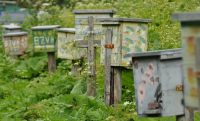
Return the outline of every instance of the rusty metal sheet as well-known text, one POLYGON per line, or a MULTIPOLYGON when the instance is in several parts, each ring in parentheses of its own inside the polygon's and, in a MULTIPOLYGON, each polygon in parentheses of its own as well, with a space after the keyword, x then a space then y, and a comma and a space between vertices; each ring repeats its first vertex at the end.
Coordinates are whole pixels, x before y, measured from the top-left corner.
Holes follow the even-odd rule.
POLYGON ((184 87, 183 85, 180 85, 176 86, 176 88, 177 91, 181 91, 185 88, 184 87))
POLYGON ((114 44, 105 44, 104 47, 107 48, 114 48, 114 44))

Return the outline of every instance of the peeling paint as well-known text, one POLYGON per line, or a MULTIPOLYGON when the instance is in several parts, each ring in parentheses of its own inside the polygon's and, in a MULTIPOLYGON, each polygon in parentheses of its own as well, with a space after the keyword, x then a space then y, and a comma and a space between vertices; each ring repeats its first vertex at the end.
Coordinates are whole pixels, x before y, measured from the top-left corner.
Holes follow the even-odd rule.
POLYGON ((134 68, 137 69, 138 69, 138 61, 135 61, 134 64, 134 68))
POLYGON ((147 85, 147 78, 144 76, 142 76, 141 79, 142 79, 142 83, 146 85, 147 85))
POLYGON ((144 74, 144 68, 142 66, 141 71, 141 73, 144 74))
POLYGON ((154 71, 154 67, 152 63, 150 63, 149 68, 151 71, 154 71))
POLYGON ((140 84, 138 92, 139 102, 140 105, 143 106, 142 103, 143 99, 144 101, 145 92, 145 88, 144 84, 140 84))
POLYGON ((154 78, 153 75, 150 79, 151 82, 154 86, 154 78))

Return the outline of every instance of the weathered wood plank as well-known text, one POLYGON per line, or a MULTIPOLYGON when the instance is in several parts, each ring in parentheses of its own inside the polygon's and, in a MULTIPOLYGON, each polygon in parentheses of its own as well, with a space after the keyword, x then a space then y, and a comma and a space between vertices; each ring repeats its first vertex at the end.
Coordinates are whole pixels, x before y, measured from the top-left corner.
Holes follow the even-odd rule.
MULTIPOLYGON (((82 40, 78 41, 75 41, 75 47, 82 47, 87 48, 88 46, 88 41, 82 40)), ((101 45, 101 40, 93 40, 93 44, 95 45, 98 44, 96 45, 101 45)))
POLYGON ((48 56, 48 66, 49 72, 55 73, 56 67, 56 61, 55 56, 55 52, 47 52, 48 56))
POLYGON ((114 68, 114 105, 118 104, 120 100, 121 102, 122 98, 121 100, 122 90, 122 68, 120 67, 111 67, 114 68))
MULTIPOLYGON (((95 98, 96 94, 96 76, 95 71, 96 67, 95 63, 96 55, 96 50, 93 46, 93 34, 89 34, 88 37, 88 52, 87 57, 88 67, 87 65, 88 69, 87 84, 87 96, 94 96, 95 98)), ((93 25, 94 18, 91 16, 89 16, 88 19, 88 24, 89 26, 88 31, 93 31, 94 28, 93 25)))
MULTIPOLYGON (((104 102, 106 106, 109 106, 110 104, 110 87, 111 73, 110 74, 111 70, 111 60, 110 62, 112 50, 110 48, 106 48, 105 51, 105 73, 104 88, 104 102)), ((106 38, 105 43, 108 44, 112 44, 112 33, 111 29, 108 29, 106 32, 106 38)))
POLYGON ((111 73, 110 71, 111 76, 110 83, 110 105, 113 105, 114 103, 114 68, 113 67, 109 67, 111 68, 111 73))
MULTIPOLYGON (((194 44, 195 48, 195 54, 196 68, 196 73, 199 73, 200 73, 200 55, 199 57, 200 53, 200 46, 199 48, 200 44, 200 38, 199 38, 195 40, 195 46, 194 44)), ((197 83, 198 91, 199 105, 199 110, 200 108, 200 77, 198 74, 196 75, 197 79, 197 83)))
POLYGON ((185 108, 185 121, 194 121, 194 110, 191 110, 187 108, 185 108))

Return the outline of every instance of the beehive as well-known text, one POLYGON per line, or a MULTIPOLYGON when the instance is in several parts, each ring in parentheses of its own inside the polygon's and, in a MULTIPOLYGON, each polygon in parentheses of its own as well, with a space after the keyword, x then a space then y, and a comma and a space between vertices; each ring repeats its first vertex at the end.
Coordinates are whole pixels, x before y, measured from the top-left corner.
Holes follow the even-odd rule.
POLYGON ((199 108, 199 104, 198 89, 196 75, 196 67, 195 54, 194 41, 199 39, 200 37, 200 13, 197 13, 194 12, 190 13, 174 13, 172 16, 172 20, 177 21, 181 21, 181 38, 183 53, 183 68, 184 86, 184 103, 186 107, 195 108, 199 108))
POLYGON ((27 34, 29 33, 25 32, 17 32, 15 33, 11 33, 3 34, 4 42, 4 47, 5 53, 9 53, 9 55, 23 55, 25 51, 28 46, 28 41, 27 34))
POLYGON ((75 35, 75 28, 59 28, 61 29, 56 29, 57 32, 58 30, 58 39, 57 37, 58 41, 57 40, 58 44, 58 48, 57 52, 58 52, 57 56, 60 58, 69 59, 75 60, 80 59, 85 57, 87 53, 87 49, 85 48, 80 48, 74 47, 75 35))
MULTIPOLYGON (((87 37, 88 31, 88 17, 91 16, 94 18, 93 24, 94 28, 94 40, 101 40, 102 36, 101 31, 102 33, 102 25, 101 27, 99 20, 98 22, 98 18, 111 18, 115 12, 112 10, 73 10, 73 13, 75 13, 75 37, 76 41, 81 41, 85 40, 86 42, 88 39, 88 35, 87 37)), ((85 47, 83 46, 78 46, 81 47, 85 47)))
MULTIPOLYGON (((183 83, 182 78, 183 80, 182 73, 182 49, 168 49, 170 50, 152 51, 126 54, 126 57, 132 57, 132 65, 134 77, 135 99, 136 99, 137 115, 139 117, 161 117, 181 115, 185 114, 184 105, 182 104, 183 94, 183 83), (154 105, 159 104, 156 106, 154 105)), ((185 84, 184 87, 185 89, 185 84)))
POLYGON ((2 33, 4 34, 9 33, 20 32, 21 31, 21 27, 20 26, 12 25, 2 25, 1 27, 5 28, 4 29, 2 33))
POLYGON ((101 58, 100 63, 103 64, 105 63, 105 49, 104 45, 106 44, 105 41, 105 36, 107 28, 112 30, 112 44, 114 44, 114 48, 112 49, 111 60, 111 65, 114 66, 131 66, 131 58, 126 58, 124 57, 126 53, 144 52, 147 51, 147 41, 148 27, 148 23, 153 21, 150 19, 142 19, 124 18, 102 18, 98 19, 102 25, 102 31, 103 37, 101 41, 101 58))
POLYGON ((62 25, 50 25, 48 26, 38 26, 30 28, 32 29, 33 40, 34 48, 35 53, 36 52, 55 52, 57 49, 57 42, 55 37, 57 37, 54 30, 56 28, 58 28, 62 25))

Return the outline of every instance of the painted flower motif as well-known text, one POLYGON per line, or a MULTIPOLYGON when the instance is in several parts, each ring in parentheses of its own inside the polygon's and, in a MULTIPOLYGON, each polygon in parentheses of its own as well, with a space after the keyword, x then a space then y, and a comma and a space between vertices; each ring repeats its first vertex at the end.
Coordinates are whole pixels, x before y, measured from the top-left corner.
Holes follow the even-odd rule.
POLYGON ((43 36, 46 36, 46 34, 47 33, 43 32, 43 36))
POLYGON ((37 34, 37 32, 34 32, 35 37, 37 34))
POLYGON ((48 35, 51 36, 51 32, 49 30, 48 35))
POLYGON ((38 33, 40 36, 42 34, 40 30, 38 33))
POLYGON ((137 46, 141 47, 142 45, 141 41, 138 41, 137 44, 137 46))
POLYGON ((136 30, 137 34, 140 36, 144 34, 145 32, 138 26, 136 30))

